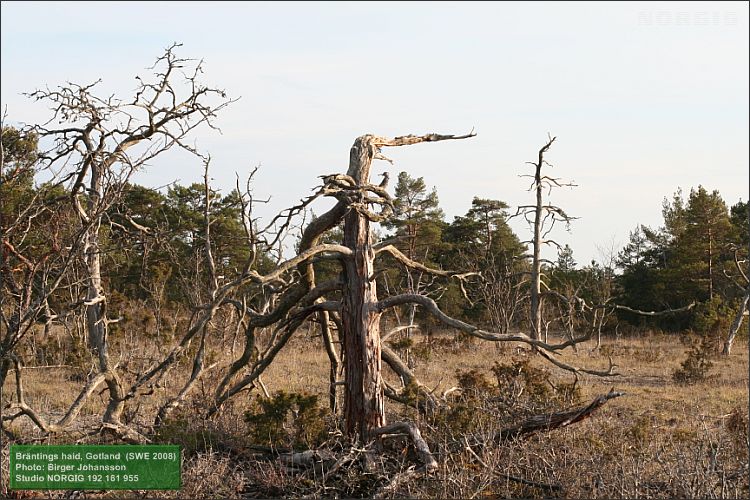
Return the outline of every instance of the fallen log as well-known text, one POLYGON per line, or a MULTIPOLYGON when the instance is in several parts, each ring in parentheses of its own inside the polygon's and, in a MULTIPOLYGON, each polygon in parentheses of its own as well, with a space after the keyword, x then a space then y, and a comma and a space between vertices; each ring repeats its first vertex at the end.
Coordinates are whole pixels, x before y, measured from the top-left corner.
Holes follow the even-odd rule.
POLYGON ((546 431, 561 428, 588 418, 591 414, 610 400, 624 395, 626 393, 610 390, 609 393, 597 396, 593 401, 586 406, 567 411, 532 416, 523 421, 520 425, 514 427, 503 429, 495 434, 493 438, 494 442, 499 443, 523 436, 527 436, 539 431, 546 431))

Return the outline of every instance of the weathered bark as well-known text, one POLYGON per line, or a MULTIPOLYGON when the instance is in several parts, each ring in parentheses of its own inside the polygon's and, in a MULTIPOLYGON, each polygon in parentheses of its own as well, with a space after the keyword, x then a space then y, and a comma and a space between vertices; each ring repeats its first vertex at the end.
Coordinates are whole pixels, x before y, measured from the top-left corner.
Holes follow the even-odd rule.
POLYGON ((728 335, 723 347, 722 355, 729 356, 731 352, 731 350, 735 337, 741 326, 744 315, 748 312, 748 303, 750 300, 750 285, 746 289, 746 290, 737 313, 730 328, 728 335))
MULTIPOLYGON (((383 385, 381 374, 380 313, 374 306, 377 302, 376 281, 371 279, 374 272, 374 253, 371 240, 370 221, 364 214, 352 208, 344 219, 344 245, 353 250, 353 256, 344 261, 344 277, 346 285, 343 291, 341 312, 345 370, 345 396, 344 400, 345 432, 364 441, 368 439, 372 431, 385 425, 383 385)), ((350 153, 350 164, 348 173, 361 187, 369 183, 371 163, 377 151, 372 142, 373 136, 366 135, 356 139, 350 153)))
MULTIPOLYGON (((103 291, 101 275, 101 264, 99 244, 99 228, 102 222, 98 219, 95 224, 86 231, 83 250, 87 269, 86 322, 89 346, 98 354, 101 363, 107 363, 105 338, 106 332, 106 323, 104 315, 104 303, 106 299, 103 291)), ((98 210, 97 202, 101 199, 102 187, 100 169, 95 167, 91 172, 90 190, 88 196, 88 216, 95 217, 98 210)))
POLYGON ((386 159, 380 152, 380 148, 473 137, 473 132, 462 136, 431 134, 420 136, 402 136, 389 139, 366 134, 356 139, 350 151, 350 161, 347 176, 357 188, 357 193, 349 189, 350 197, 344 222, 344 246, 351 250, 352 255, 344 261, 344 274, 345 286, 342 291, 341 310, 342 336, 345 374, 344 425, 346 434, 362 441, 369 439, 375 429, 383 427, 385 423, 383 381, 381 374, 382 363, 381 358, 380 319, 373 261, 375 256, 370 227, 370 220, 382 220, 384 216, 375 214, 368 209, 370 203, 388 203, 387 192, 369 183, 370 170, 373 159, 386 159), (378 198, 369 197, 367 193, 376 193, 378 198))

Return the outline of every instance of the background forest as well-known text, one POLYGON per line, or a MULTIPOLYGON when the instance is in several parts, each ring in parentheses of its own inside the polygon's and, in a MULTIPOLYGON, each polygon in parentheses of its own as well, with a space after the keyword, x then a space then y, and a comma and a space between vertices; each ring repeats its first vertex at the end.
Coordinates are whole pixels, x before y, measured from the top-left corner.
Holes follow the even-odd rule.
MULTIPOLYGON (((554 297, 579 297, 587 303, 606 305, 603 331, 658 328, 668 332, 726 332, 742 303, 746 288, 738 263, 746 261, 748 244, 748 203, 740 200, 728 206, 719 193, 697 185, 687 195, 680 189, 665 197, 661 208, 664 224, 656 229, 636 223, 624 248, 600 246, 600 258, 584 264, 577 263, 570 246, 558 247, 558 260, 543 262, 546 287, 555 293, 548 301, 547 327, 557 331, 592 323, 585 310, 568 311, 566 302, 559 303, 554 297), (644 311, 659 311, 682 308, 692 303, 695 307, 675 315, 650 317, 617 306, 644 311)), ((238 190, 224 194, 210 190, 210 207, 206 210, 204 184, 184 185, 174 184, 160 190, 128 183, 112 187, 122 194, 104 214, 107 223, 102 232, 103 281, 114 298, 109 302, 110 314, 124 319, 115 328, 131 327, 136 320, 128 310, 158 311, 159 318, 151 318, 156 333, 165 328, 163 322, 191 311, 201 300, 196 284, 208 280, 205 262, 205 213, 211 220, 211 250, 220 280, 241 270, 251 253, 256 253, 258 269, 268 269, 285 254, 280 248, 249 248, 243 222, 243 204, 238 190)), ((502 201, 475 198, 465 214, 447 222, 440 206, 437 188, 429 188, 426 180, 400 171, 395 184, 394 213, 379 230, 380 241, 391 241, 410 259, 442 268, 482 273, 482 277, 469 284, 472 300, 467 303, 458 284, 437 284, 418 272, 397 269, 393 262, 385 262, 377 274, 379 288, 414 291, 434 297, 446 313, 499 332, 528 328, 528 292, 529 246, 528 235, 516 235, 506 222, 515 211, 502 201)), ((48 254, 62 240, 64 228, 75 227, 75 212, 53 205, 71 194, 63 185, 42 182, 34 176, 39 155, 36 135, 5 126, 3 136, 2 222, 9 237, 5 240, 6 273, 18 268, 13 257, 48 254), (10 230, 33 201, 44 200, 51 208, 34 217, 16 242, 10 230)), ((70 299, 71 290, 50 295, 48 305, 53 312, 70 299)), ((321 273, 333 274, 335 270, 322 267, 321 273)))

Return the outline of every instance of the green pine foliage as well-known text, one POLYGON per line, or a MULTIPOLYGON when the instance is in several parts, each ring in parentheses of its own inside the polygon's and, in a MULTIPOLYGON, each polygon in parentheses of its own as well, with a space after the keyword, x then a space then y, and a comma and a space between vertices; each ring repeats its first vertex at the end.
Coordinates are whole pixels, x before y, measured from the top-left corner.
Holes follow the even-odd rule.
MULTIPOLYGON (((619 254, 618 265, 622 271, 617 280, 620 303, 639 310, 652 311, 683 307, 691 303, 708 304, 718 300, 732 305, 737 302, 742 292, 731 277, 737 274, 734 262, 734 249, 746 254, 747 224, 747 203, 740 202, 729 209, 717 190, 710 192, 700 185, 685 198, 680 190, 669 200, 665 198, 662 209, 664 226, 656 230, 641 225, 631 232, 629 241, 619 254)), ((699 329, 699 307, 687 313, 653 319, 623 311, 617 314, 632 324, 644 326, 656 326, 667 331, 678 331, 690 328, 699 329)))
POLYGON ((266 398, 261 396, 256 399, 254 408, 245 414, 245 420, 248 425, 248 433, 252 440, 259 444, 284 448, 316 448, 326 439, 327 435, 328 424, 324 418, 329 412, 319 406, 317 395, 294 393, 288 393, 284 391, 278 391, 273 396, 266 398))

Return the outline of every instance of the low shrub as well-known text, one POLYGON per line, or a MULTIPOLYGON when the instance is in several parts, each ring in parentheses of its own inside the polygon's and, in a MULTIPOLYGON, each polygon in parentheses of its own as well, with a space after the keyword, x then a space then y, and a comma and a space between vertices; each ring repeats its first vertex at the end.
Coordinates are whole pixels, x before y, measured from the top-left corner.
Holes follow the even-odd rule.
POLYGON ((297 447, 312 448, 319 446, 328 436, 328 424, 324 417, 328 412, 318 406, 318 395, 279 391, 269 398, 260 396, 255 400, 253 408, 245 413, 245 421, 248 425, 248 433, 251 439, 258 443, 274 447, 291 448, 297 447))
POLYGON ((682 385, 692 385, 705 380, 708 376, 709 371, 713 367, 713 363, 712 359, 715 355, 715 343, 713 337, 705 333, 698 342, 694 342, 687 355, 686 359, 681 363, 681 367, 673 372, 672 377, 675 382, 682 385))

